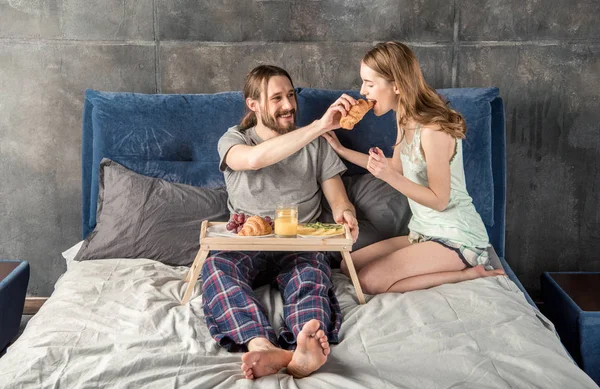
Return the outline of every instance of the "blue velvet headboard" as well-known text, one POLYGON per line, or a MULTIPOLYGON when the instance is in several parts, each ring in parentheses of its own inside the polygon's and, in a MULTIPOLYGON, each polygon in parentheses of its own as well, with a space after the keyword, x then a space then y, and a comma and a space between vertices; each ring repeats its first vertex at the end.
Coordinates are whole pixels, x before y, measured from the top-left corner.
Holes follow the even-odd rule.
MULTIPOLYGON (((217 141, 227 128, 238 123, 244 112, 244 102, 240 92, 186 95, 153 95, 105 92, 87 90, 85 98, 83 117, 82 164, 82 230, 84 238, 94 228, 96 221, 96 206, 98 191, 98 167, 102 158, 108 157, 139 173, 194 185, 223 185, 223 175, 218 169, 217 141)), ((464 115, 467 125, 467 137, 464 143, 464 162, 468 189, 489 233, 490 239, 499 256, 504 257, 505 201, 505 131, 503 102, 498 96, 498 88, 458 88, 438 90, 449 102, 452 107, 464 115)), ((369 112, 353 131, 336 130, 340 140, 347 146, 365 152, 372 146, 379 146, 389 156, 396 139, 396 131, 393 112, 379 118, 369 112)), ((299 125, 304 125, 320 117, 331 103, 343 92, 359 97, 357 91, 338 91, 304 88, 298 88, 299 125)), ((358 166, 350 166, 347 174, 365 173, 358 166)))

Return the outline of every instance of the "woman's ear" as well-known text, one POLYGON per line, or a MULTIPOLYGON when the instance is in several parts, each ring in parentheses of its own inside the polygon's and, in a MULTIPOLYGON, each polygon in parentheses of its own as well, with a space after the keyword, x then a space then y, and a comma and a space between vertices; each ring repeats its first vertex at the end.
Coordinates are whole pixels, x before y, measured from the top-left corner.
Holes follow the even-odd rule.
POLYGON ((251 98, 247 98, 246 100, 246 104, 249 109, 254 112, 258 112, 258 101, 256 100, 251 98))
POLYGON ((401 94, 400 93, 399 89, 396 84, 397 83, 394 83, 393 88, 394 93, 397 95, 401 94))

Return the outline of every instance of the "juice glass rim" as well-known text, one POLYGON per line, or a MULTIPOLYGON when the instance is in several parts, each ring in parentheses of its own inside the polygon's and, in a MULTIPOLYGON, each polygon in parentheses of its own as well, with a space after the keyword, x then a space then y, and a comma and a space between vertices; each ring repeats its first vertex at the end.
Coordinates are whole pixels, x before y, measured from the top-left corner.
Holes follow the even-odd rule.
POLYGON ((284 210, 293 209, 297 210, 298 209, 298 205, 296 204, 278 204, 276 208, 276 210, 280 210, 280 209, 284 210))

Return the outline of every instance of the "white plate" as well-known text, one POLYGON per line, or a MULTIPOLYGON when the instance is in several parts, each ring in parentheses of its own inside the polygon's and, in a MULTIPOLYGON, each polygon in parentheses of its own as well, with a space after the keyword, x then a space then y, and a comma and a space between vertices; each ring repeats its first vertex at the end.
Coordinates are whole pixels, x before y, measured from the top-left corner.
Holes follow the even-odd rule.
POLYGON ((275 236, 272 234, 258 236, 240 236, 227 230, 226 227, 226 223, 214 225, 207 228, 208 236, 220 236, 232 238, 262 238, 275 236))

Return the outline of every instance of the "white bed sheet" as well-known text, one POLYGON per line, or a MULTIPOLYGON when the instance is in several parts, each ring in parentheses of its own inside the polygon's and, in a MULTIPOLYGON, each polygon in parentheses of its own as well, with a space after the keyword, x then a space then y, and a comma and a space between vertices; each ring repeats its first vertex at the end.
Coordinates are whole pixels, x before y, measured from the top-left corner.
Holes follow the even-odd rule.
MULTIPOLYGON (((59 280, 51 297, 30 321, 22 335, 0 360, 0 388, 319 388, 598 388, 591 379, 573 363, 556 336, 552 324, 528 303, 515 284, 506 277, 481 279, 414 292, 368 297, 367 305, 359 306, 352 285, 344 275, 334 271, 336 290, 345 318, 340 332, 341 343, 332 347, 332 352, 325 366, 308 378, 296 380, 283 372, 253 381, 243 379, 240 369, 240 353, 229 353, 216 345, 210 337, 203 318, 199 283, 192 301, 182 307, 179 302, 187 285, 182 281, 187 268, 167 266, 147 259, 109 259, 83 262, 70 262, 67 271, 59 280)), ((264 286, 257 291, 268 310, 275 329, 281 321, 282 305, 278 292, 264 286)))

